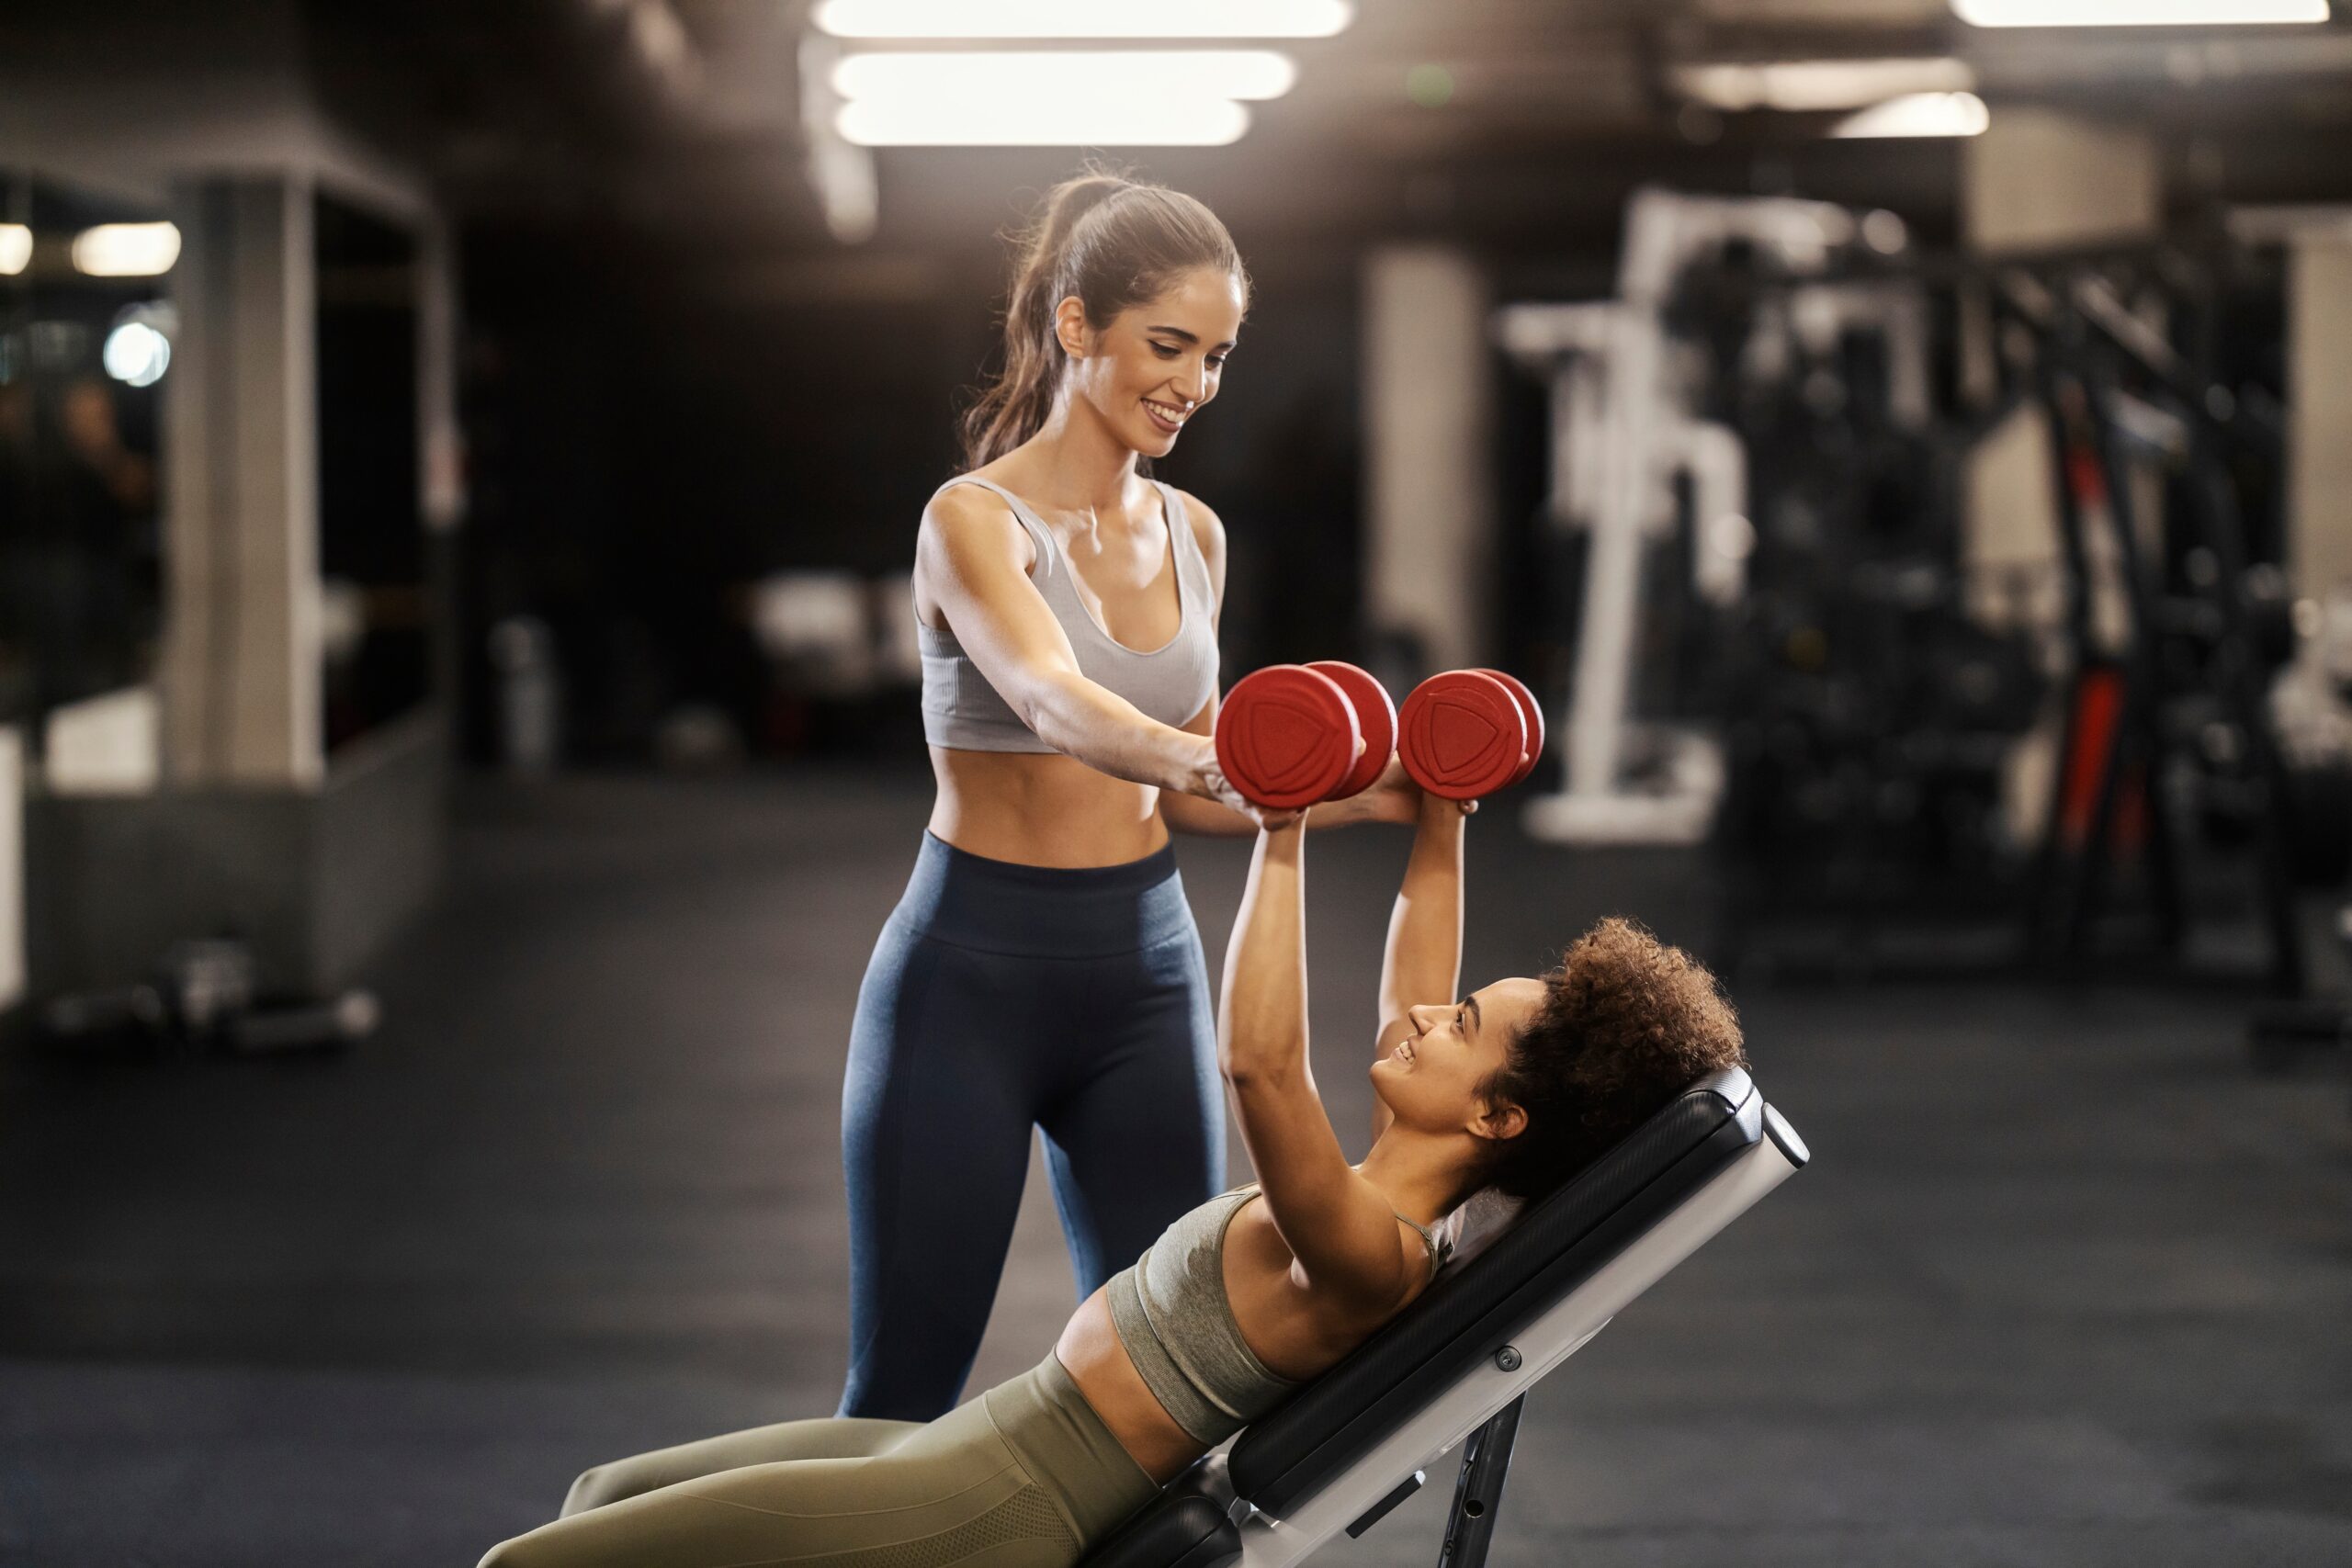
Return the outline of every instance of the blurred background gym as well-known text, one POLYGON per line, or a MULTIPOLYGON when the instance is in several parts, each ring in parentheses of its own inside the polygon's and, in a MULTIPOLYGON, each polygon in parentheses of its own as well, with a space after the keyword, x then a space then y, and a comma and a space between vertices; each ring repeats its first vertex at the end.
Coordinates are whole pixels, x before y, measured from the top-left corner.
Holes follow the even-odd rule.
MULTIPOLYGON (((2352 1562, 2352 6, 2298 0, 1263 0, 1248 5, 875 0, 11 0, 0 39, 0 1562, 64 1564, 457 1563, 542 1518, 582 1464, 709 1431, 831 1410, 847 1351, 838 1090, 860 965, 907 873, 929 802, 908 583, 917 522, 998 336, 1008 226, 1091 149, 1215 208, 1249 259, 1257 292, 1221 396, 1159 471, 1218 509, 1231 540, 1223 680, 1280 660, 1354 659, 1399 694, 1434 669, 1498 663, 1535 687, 1554 743, 1472 826, 1468 980, 1534 971, 1599 913, 1632 913, 1716 964, 1744 1011, 1759 1079, 1813 1144, 1814 1169, 1646 1297, 1528 1404, 1498 1562, 2027 1563, 2352 1562), (1125 92, 1057 109, 1003 54, 1095 50, 1125 92)), ((1378 951, 1405 836, 1371 828, 1317 838, 1312 922, 1318 1076, 1358 1155, 1378 951)), ((973 1388, 1030 1365, 1071 1303, 1053 1208, 1035 1174, 973 1388)), ((1321 1562, 1429 1562, 1448 1488, 1436 1484, 1321 1562)), ((1248 843, 1180 840, 1216 975, 1248 843)))

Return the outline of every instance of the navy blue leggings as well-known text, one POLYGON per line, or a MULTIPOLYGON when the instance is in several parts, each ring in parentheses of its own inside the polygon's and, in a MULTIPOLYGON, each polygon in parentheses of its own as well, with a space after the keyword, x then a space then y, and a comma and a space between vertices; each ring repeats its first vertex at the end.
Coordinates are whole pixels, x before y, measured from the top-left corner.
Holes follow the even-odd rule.
POLYGON ((1031 1127, 1042 1127, 1053 1189, 1081 1300, 1141 1255, 1170 1223, 1224 1187, 1225 1122, 1204 956, 1170 848, 1129 864, 1071 870, 1023 866, 967 854, 927 833, 907 890, 881 933, 862 984, 843 1086, 843 1141, 852 1238, 851 1362, 839 1415, 928 1422, 956 1405, 998 1288, 1028 1167, 1031 1127))

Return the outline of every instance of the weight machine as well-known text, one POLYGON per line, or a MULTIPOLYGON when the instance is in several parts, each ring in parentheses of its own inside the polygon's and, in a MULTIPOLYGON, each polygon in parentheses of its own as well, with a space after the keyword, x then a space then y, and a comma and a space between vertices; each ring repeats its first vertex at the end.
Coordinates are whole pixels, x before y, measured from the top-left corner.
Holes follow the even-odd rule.
POLYGON ((2149 909, 2160 950, 2179 960, 2188 933, 2186 821, 2204 821, 2208 838, 2249 851, 2268 983, 2282 995, 2300 996, 2309 984, 2299 888, 2340 883, 2352 858, 2329 819, 2352 810, 2352 785, 2339 767, 2290 765, 2270 704, 2271 681, 2297 649, 2293 606, 2269 554, 2281 533, 2276 515, 2248 516, 2248 488, 2274 513, 2281 486, 2248 486, 2242 475, 2276 476, 2284 446, 2275 403, 2220 380, 2213 369, 2215 263, 2165 253, 1996 269, 1987 279, 1997 319, 2033 344, 2022 370, 2050 433, 2055 511, 2069 581, 2065 636, 2071 650, 2064 737, 2021 933, 2030 959, 2070 963, 2090 953, 2095 921, 2109 912, 2116 851, 2134 842, 2144 855, 2149 909), (2110 540, 2111 570, 2126 612, 2122 638, 2102 640, 2091 606, 2093 537, 2110 540), (2136 283, 2163 290, 2188 350, 2132 309, 2126 291, 2136 283), (2143 517, 2133 474, 2153 465, 2168 481, 2161 518, 2143 517))
MULTIPOLYGON (((1547 513, 1555 525, 1590 536, 1573 687, 1565 713, 1566 777, 1562 789, 1529 803, 1525 825, 1538 838, 1577 843, 1697 844, 1711 832, 1725 784, 1722 740, 1705 727, 1637 718, 1633 711, 1646 555, 1688 532, 1690 593, 1700 604, 1724 611, 1741 601, 1757 532, 1748 516, 1748 451, 1736 429, 1700 414, 1711 374, 1705 355, 1671 317, 1679 288, 1692 269, 1736 250, 1791 280, 1820 276, 1859 248, 1893 255, 1908 243, 1892 214, 1861 215, 1830 204, 1783 198, 1711 198, 1645 188, 1629 204, 1616 300, 1591 303, 1517 305, 1498 311, 1493 330, 1504 352, 1550 387, 1551 455, 1547 513)), ((1750 355, 1773 355, 1776 333, 1834 337, 1859 317, 1881 321, 1896 345, 1898 396, 1926 417, 1925 331, 1914 299, 1898 288, 1866 282, 1797 288, 1748 346, 1750 355)))

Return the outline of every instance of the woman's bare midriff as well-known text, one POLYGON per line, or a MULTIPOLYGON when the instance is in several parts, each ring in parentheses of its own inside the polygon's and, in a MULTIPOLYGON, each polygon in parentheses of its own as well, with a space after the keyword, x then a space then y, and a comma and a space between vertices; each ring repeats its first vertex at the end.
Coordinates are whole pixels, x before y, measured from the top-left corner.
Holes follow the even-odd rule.
MULTIPOLYGON (((1395 1307, 1366 1316, 1361 1309, 1335 1318, 1328 1309, 1319 1309, 1292 1271, 1295 1258, 1258 1196, 1243 1202, 1227 1224, 1223 1275, 1245 1345, 1274 1375, 1303 1382, 1321 1374, 1427 1286, 1422 1279, 1395 1307), (1241 1326, 1244 1321, 1280 1330, 1262 1337, 1241 1326)), ((1147 1384, 1116 1331, 1104 1286, 1081 1303, 1056 1343, 1055 1354, 1107 1428, 1145 1471, 1162 1485, 1186 1469, 1207 1450, 1180 1427, 1147 1384)), ((1399 1218, 1400 1232, 1412 1228, 1399 1218)))
POLYGON ((1054 1348, 1057 1357, 1088 1403, 1119 1443, 1155 1481, 1163 1484, 1189 1467, 1206 1450, 1177 1425, 1144 1382, 1117 1335, 1104 1289, 1099 1289, 1082 1303, 1066 1325, 1054 1348))
POLYGON ((1112 777, 1064 754, 998 753, 933 748, 929 750, 939 789, 929 824, 931 833, 958 850, 985 858, 1034 866, 1070 869, 1117 865, 1153 855, 1170 840, 1156 788, 1112 777))

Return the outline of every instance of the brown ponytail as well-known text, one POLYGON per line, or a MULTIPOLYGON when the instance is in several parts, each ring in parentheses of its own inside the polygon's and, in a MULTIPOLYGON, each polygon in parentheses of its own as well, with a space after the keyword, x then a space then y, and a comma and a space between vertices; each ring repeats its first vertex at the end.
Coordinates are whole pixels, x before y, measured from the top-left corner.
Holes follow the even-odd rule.
POLYGON ((1227 231, 1208 208, 1190 196, 1091 166, 1048 192, 1037 219, 1016 241, 1020 252, 1005 309, 1003 363, 962 418, 965 466, 969 470, 993 461, 1038 433, 1051 410, 1065 358, 1054 328, 1054 310, 1065 298, 1079 297, 1090 325, 1100 331, 1127 308, 1155 298, 1185 271, 1206 266, 1232 273, 1248 291, 1247 271, 1227 231))

